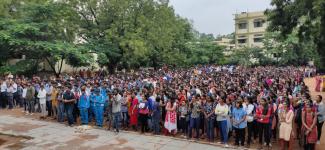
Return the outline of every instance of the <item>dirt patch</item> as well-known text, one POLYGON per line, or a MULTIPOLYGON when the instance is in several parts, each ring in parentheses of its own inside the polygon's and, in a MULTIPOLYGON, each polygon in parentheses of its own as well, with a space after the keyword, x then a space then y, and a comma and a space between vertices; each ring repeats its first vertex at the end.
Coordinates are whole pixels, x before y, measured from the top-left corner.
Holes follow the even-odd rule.
POLYGON ((17 136, 5 134, 0 133, 0 149, 4 149, 7 148, 5 149, 16 150, 21 149, 27 146, 24 142, 27 140, 33 139, 31 137, 21 136, 17 136))
POLYGON ((79 138, 83 140, 91 140, 99 138, 98 137, 98 135, 93 135, 85 134, 81 134, 83 135, 79 135, 79 138))
POLYGON ((11 131, 20 132, 28 132, 30 130, 35 129, 41 127, 42 127, 42 125, 38 125, 25 123, 21 123, 19 124, 2 124, 2 126, 3 126, 1 130, 4 131, 13 130, 11 131))
POLYGON ((97 150, 134 150, 134 148, 130 147, 126 146, 128 147, 123 147, 122 145, 128 142, 126 139, 120 138, 115 139, 118 141, 117 144, 113 144, 105 145, 100 147, 94 148, 97 150))

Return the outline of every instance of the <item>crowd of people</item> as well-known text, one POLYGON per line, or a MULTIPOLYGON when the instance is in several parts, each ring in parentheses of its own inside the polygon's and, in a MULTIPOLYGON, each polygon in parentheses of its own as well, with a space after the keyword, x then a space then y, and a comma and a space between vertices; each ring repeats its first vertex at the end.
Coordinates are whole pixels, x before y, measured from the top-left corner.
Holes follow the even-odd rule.
POLYGON ((304 78, 308 73, 301 67, 261 67, 249 68, 238 66, 200 66, 186 69, 170 69, 166 67, 156 70, 142 70, 130 73, 119 73, 108 75, 99 72, 93 75, 90 71, 86 73, 81 71, 77 74, 57 77, 42 78, 35 76, 28 78, 21 76, 8 75, 0 81, 1 87, 0 106, 4 109, 12 109, 16 107, 21 107, 26 115, 41 114, 41 120, 50 117, 61 123, 67 122, 70 127, 80 122, 83 125, 94 125, 101 129, 104 125, 110 130, 114 130, 117 134, 121 129, 138 131, 142 133, 164 134, 171 136, 181 136, 185 138, 198 140, 205 139, 211 142, 218 142, 229 148, 229 139, 234 137, 234 145, 250 147, 251 143, 258 143, 260 148, 267 148, 272 147, 272 141, 279 141, 281 149, 293 149, 295 139, 299 139, 299 144, 307 150, 313 150, 320 139, 323 124, 325 120, 325 105, 322 100, 322 96, 318 95, 316 99, 312 99, 308 88, 304 83, 304 78))

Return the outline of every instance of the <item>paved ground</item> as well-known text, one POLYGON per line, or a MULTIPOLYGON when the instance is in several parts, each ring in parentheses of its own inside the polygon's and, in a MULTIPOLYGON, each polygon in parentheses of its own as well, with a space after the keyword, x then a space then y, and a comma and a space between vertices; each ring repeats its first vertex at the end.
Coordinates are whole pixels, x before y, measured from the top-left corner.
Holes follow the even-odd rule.
POLYGON ((67 127, 66 125, 62 124, 34 119, 3 114, 3 111, 0 111, 0 149, 19 149, 34 150, 41 149, 76 150, 90 149, 117 150, 177 150, 181 149, 194 150, 201 149, 208 150, 223 149, 222 147, 218 147, 215 145, 201 144, 184 140, 180 140, 169 137, 139 135, 138 133, 129 133, 123 132, 117 135, 113 132, 105 131, 101 129, 94 129, 86 130, 81 132, 78 127, 67 127))

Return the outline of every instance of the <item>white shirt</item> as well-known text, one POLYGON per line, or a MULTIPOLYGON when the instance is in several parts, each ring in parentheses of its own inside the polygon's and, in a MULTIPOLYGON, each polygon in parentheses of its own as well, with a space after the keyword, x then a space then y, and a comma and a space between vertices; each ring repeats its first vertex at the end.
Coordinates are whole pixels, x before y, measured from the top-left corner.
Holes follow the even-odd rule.
POLYGON ((22 98, 26 98, 27 90, 27 88, 24 88, 22 94, 22 98))
POLYGON ((6 92, 7 90, 7 86, 6 82, 3 82, 1 85, 1 92, 6 92))
POLYGON ((17 84, 15 82, 13 85, 13 93, 16 93, 17 91, 17 84))
POLYGON ((40 104, 45 104, 46 102, 46 95, 47 93, 45 89, 40 89, 38 95, 39 100, 40 104))
POLYGON ((227 117, 229 109, 227 104, 224 104, 223 106, 219 104, 218 103, 215 109, 215 113, 217 116, 217 121, 222 121, 228 119, 225 117, 227 117))
POLYGON ((247 105, 249 106, 245 105, 246 107, 243 109, 246 111, 247 117, 246 115, 246 119, 248 122, 252 122, 253 120, 253 114, 252 114, 254 109, 254 105, 253 104, 249 104, 247 105))

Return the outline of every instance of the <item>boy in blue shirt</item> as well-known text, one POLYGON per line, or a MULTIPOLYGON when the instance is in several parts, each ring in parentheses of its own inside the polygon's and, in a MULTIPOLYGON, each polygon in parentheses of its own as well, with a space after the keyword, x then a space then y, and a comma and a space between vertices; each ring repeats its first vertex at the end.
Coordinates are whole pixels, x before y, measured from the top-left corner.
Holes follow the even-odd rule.
POLYGON ((90 101, 89 97, 86 93, 86 89, 84 86, 81 91, 82 92, 80 98, 78 102, 78 107, 80 111, 81 121, 82 125, 88 125, 88 110, 90 106, 90 101))

